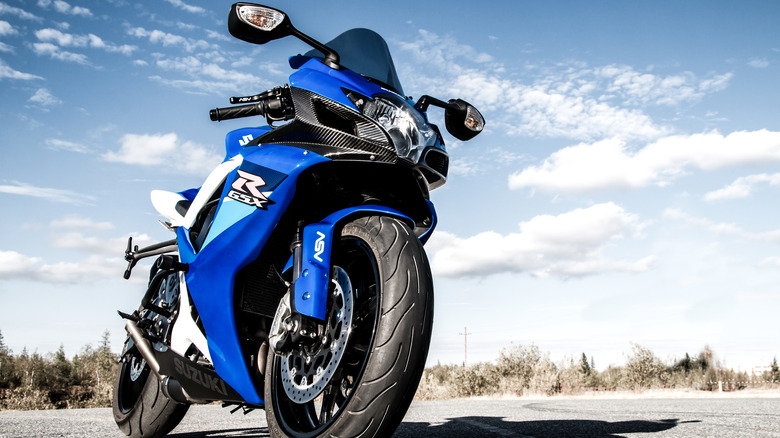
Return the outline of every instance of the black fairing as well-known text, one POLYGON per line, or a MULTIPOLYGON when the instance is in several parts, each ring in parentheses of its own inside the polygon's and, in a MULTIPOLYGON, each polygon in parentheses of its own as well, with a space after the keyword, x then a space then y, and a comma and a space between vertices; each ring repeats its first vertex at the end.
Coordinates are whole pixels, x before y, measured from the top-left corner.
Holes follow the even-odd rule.
POLYGON ((259 137, 249 144, 282 144, 304 148, 331 159, 350 159, 391 163, 395 163, 397 159, 396 151, 390 139, 382 128, 372 120, 355 111, 322 96, 296 87, 290 87, 295 113, 294 120, 259 137))

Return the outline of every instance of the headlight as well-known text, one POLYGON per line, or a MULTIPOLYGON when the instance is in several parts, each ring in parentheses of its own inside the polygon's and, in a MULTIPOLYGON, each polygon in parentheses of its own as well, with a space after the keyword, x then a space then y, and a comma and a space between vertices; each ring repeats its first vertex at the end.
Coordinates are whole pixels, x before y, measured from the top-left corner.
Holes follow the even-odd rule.
POLYGON ((437 138, 437 133, 427 122, 423 116, 410 104, 400 97, 392 94, 380 94, 371 99, 361 99, 354 102, 364 115, 379 123, 391 137, 399 157, 408 159, 415 163, 419 161, 421 154, 426 147, 435 145, 437 138))

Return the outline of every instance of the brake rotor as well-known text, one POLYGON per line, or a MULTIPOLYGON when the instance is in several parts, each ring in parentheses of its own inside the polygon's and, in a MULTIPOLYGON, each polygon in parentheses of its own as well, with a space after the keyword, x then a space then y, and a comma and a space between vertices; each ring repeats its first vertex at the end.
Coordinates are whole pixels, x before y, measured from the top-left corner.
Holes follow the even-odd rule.
MULTIPOLYGON (((336 266, 332 270, 329 304, 324 332, 321 336, 320 342, 313 347, 294 347, 289 353, 283 353, 280 360, 282 385, 289 399, 300 404, 306 403, 316 398, 329 384, 336 372, 343 356, 351 330, 353 311, 353 291, 349 278, 344 270, 336 266)), ((271 333, 277 333, 283 322, 290 315, 289 302, 289 292, 281 301, 272 324, 271 333)))

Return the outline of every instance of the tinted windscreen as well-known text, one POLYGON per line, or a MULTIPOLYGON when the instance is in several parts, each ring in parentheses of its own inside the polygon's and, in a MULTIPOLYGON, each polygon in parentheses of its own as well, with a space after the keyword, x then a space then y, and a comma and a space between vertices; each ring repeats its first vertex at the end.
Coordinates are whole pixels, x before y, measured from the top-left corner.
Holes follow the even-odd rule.
MULTIPOLYGON (((380 35, 369 29, 358 28, 349 30, 341 34, 325 45, 336 51, 340 57, 340 65, 366 77, 370 78, 383 84, 402 95, 403 91, 395 69, 393 61, 386 43, 380 35)), ((304 56, 322 58, 323 54, 316 50, 311 50, 304 56)))

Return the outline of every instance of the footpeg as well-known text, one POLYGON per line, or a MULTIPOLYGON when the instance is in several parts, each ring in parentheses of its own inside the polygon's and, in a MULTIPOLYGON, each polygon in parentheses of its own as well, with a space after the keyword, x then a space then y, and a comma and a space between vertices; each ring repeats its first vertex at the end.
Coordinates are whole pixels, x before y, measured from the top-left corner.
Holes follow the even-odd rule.
POLYGON ((134 311, 133 314, 128 314, 121 311, 117 310, 118 313, 121 318, 132 321, 137 324, 140 320, 140 316, 139 316, 137 311, 134 311))

